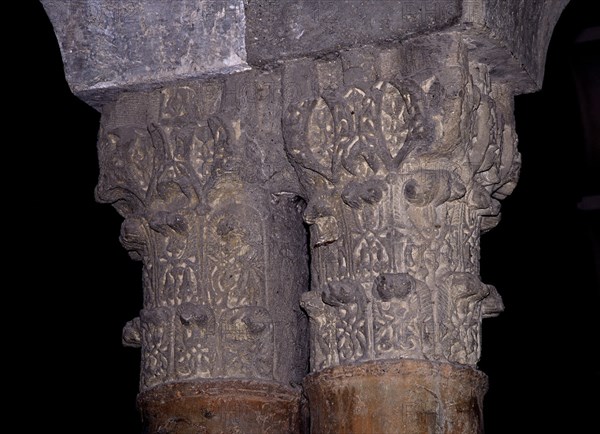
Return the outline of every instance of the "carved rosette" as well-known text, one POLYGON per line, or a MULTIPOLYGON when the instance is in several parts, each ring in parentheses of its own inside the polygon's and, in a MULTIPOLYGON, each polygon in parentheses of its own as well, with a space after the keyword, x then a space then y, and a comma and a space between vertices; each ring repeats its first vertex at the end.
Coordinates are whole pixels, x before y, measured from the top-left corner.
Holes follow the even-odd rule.
POLYGON ((499 219, 499 200, 511 192, 518 175, 519 163, 511 111, 502 104, 496 104, 485 70, 478 64, 457 73, 451 85, 430 74, 348 86, 324 93, 318 98, 291 105, 283 122, 286 150, 300 177, 308 202, 303 218, 311 227, 312 290, 304 295, 302 303, 310 318, 312 370, 367 360, 415 358, 475 365, 480 357, 481 318, 498 314, 503 308, 501 299, 494 287, 482 283, 479 278, 479 240, 481 232, 492 228, 499 219))
MULTIPOLYGON (((278 381, 287 384, 299 375, 291 365, 297 363, 289 353, 284 360, 276 351, 284 352, 293 342, 280 331, 300 327, 291 316, 299 297, 275 301, 270 293, 297 290, 297 295, 306 283, 299 280, 282 291, 279 266, 281 260, 271 256, 282 250, 291 250, 269 234, 284 230, 278 219, 285 222, 295 216, 278 216, 270 196, 243 181, 237 170, 238 158, 231 148, 229 128, 220 116, 201 112, 210 97, 191 87, 167 88, 146 96, 145 113, 130 121, 126 102, 119 103, 105 116, 99 143, 101 175, 97 190, 98 201, 112 203, 124 218, 120 239, 132 257, 143 261, 144 306, 139 317, 127 324, 123 336, 124 344, 142 348, 141 391, 172 381, 223 378, 249 378, 255 380, 278 381)), ((291 204, 284 212, 298 213, 297 205, 291 204)), ((288 238, 290 243, 303 236, 293 232, 288 238)))

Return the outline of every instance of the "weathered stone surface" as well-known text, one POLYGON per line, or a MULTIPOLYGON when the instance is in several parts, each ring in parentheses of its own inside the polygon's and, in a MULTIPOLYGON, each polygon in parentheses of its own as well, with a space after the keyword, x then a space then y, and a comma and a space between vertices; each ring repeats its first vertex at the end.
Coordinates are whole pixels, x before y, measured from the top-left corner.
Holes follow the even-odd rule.
POLYGON ((461 13, 461 0, 428 0, 424 1, 404 0, 308 0, 304 1, 288 0, 246 0, 246 15, 248 24, 247 39, 248 61, 252 64, 262 64, 289 58, 313 56, 361 45, 404 39, 416 34, 433 32, 448 27, 459 20, 461 13))
POLYGON ((330 368, 308 376, 305 381, 305 388, 309 403, 311 432, 322 434, 351 434, 439 433, 450 434, 483 434, 482 404, 487 388, 487 377, 477 370, 463 366, 414 360, 402 360, 395 362, 372 362, 358 365, 330 368))
POLYGON ((319 57, 325 54, 363 45, 382 45, 407 40, 414 36, 452 29, 460 30, 471 42, 470 48, 495 78, 511 84, 515 93, 531 92, 539 89, 542 83, 546 54, 553 28, 569 0, 535 0, 524 2, 516 0, 370 0, 366 1, 348 0, 311 0, 302 2, 269 0, 248 0, 246 9, 248 62, 254 66, 276 62, 286 58, 319 57))
MULTIPOLYGON (((547 51, 554 28, 563 10, 570 0, 464 0, 465 3, 481 3, 481 6, 477 6, 482 12, 479 17, 474 17, 474 22, 483 27, 490 37, 508 50, 516 60, 521 68, 526 71, 532 82, 532 86, 521 91, 535 91, 541 88, 544 72, 547 51)), ((495 61, 492 55, 488 59, 495 61)))
POLYGON ((302 296, 303 304, 311 319, 311 362, 313 370, 367 360, 412 358, 454 362, 475 366, 480 356, 481 318, 497 315, 504 307, 496 289, 479 281, 479 235, 499 222, 500 200, 514 189, 520 166, 512 115, 512 96, 501 86, 492 87, 486 66, 469 60, 468 49, 459 33, 451 32, 413 39, 396 48, 382 50, 360 49, 341 52, 339 57, 295 63, 286 68, 283 81, 312 83, 297 92, 284 120, 284 135, 289 159, 295 164, 308 205, 303 215, 311 230, 312 290, 302 296))
POLYGON ((144 305, 140 315, 124 327, 123 344, 143 348, 140 404, 149 432, 296 432, 299 428, 299 394, 287 386, 300 384, 307 371, 309 339, 312 374, 305 380, 314 432, 419 432, 482 433, 481 404, 486 387, 485 375, 475 370, 481 351, 481 319, 501 313, 504 305, 495 288, 479 280, 479 237, 499 222, 501 202, 514 188, 521 168, 513 119, 513 95, 539 88, 550 32, 567 0, 518 2, 493 0, 359 1, 187 0, 173 3, 89 0, 70 3, 46 0, 44 4, 57 30, 69 83, 76 94, 103 112, 99 149, 101 174, 96 193, 99 201, 113 204, 124 218, 120 240, 133 258, 143 261, 144 305), (245 47, 254 70, 245 71, 245 47), (307 336, 307 321, 300 305, 310 317, 310 340, 307 336), (309 247, 301 218, 310 228, 309 247))
POLYGON ((301 397, 299 392, 274 384, 237 380, 171 383, 140 394, 138 401, 144 424, 144 428, 146 433, 185 434, 212 433, 275 434, 292 434, 304 432, 304 423, 301 410, 301 397))
POLYGON ((471 48, 495 77, 511 83, 517 92, 528 92, 541 87, 545 57, 552 30, 568 0, 533 0, 528 2, 489 0, 311 0, 300 2, 289 0, 185 0, 174 2, 167 8, 158 0, 144 2, 100 0, 83 0, 71 2, 56 0, 41 0, 54 26, 63 56, 67 81, 75 94, 96 108, 115 98, 120 90, 143 90, 188 79, 204 79, 247 69, 246 58, 253 66, 270 67, 285 59, 319 57, 358 46, 395 44, 415 36, 450 29, 459 30, 471 39, 471 48))
POLYGON ((245 46, 245 24, 243 0, 180 0, 166 4, 163 0, 138 1, 90 0, 67 1, 57 0, 41 0, 54 26, 63 57, 66 78, 74 94, 96 107, 103 101, 123 89, 137 90, 162 85, 184 79, 208 77, 247 69, 245 46))
POLYGON ((291 193, 292 171, 279 145, 281 110, 271 106, 273 83, 278 77, 249 73, 226 80, 167 87, 153 92, 128 93, 104 107, 99 143, 100 177, 96 192, 99 201, 113 204, 124 218, 120 239, 133 258, 143 261, 144 309, 124 330, 124 344, 142 347, 141 389, 145 390, 167 382, 205 378, 245 378, 279 382, 283 384, 300 383, 307 369, 306 317, 299 307, 299 295, 308 285, 306 237, 300 216, 305 204, 291 193))

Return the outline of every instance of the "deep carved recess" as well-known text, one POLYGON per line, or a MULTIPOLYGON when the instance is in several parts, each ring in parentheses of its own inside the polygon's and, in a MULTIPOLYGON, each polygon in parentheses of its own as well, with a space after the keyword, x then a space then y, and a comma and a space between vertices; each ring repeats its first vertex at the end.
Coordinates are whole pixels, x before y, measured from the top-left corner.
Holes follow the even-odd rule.
POLYGON ((290 104, 284 120, 285 148, 299 175, 308 203, 303 219, 311 228, 312 288, 301 300, 311 319, 311 364, 314 371, 337 365, 370 360, 409 358, 454 362, 475 366, 480 356, 481 318, 497 315, 504 307, 496 288, 479 281, 479 235, 495 226, 499 219, 500 201, 514 189, 520 165, 510 99, 500 88, 492 88, 485 66, 466 61, 466 55, 456 68, 446 70, 441 77, 427 69, 413 75, 390 77, 373 82, 354 82, 324 92, 317 98, 290 104))
POLYGON ((172 381, 218 378, 246 378, 284 383, 297 382, 303 377, 301 344, 297 346, 294 337, 302 335, 302 313, 298 310, 299 294, 307 284, 303 267, 305 239, 301 222, 302 204, 287 196, 276 196, 244 179, 239 167, 241 150, 233 147, 236 120, 219 115, 216 110, 223 93, 222 84, 166 88, 161 91, 123 99, 105 112, 98 146, 101 170, 96 199, 112 204, 124 218, 120 239, 132 258, 143 261, 144 306, 139 316, 125 326, 123 336, 124 345, 142 347, 141 390, 172 381), (290 270, 291 282, 282 279, 282 270, 290 270))

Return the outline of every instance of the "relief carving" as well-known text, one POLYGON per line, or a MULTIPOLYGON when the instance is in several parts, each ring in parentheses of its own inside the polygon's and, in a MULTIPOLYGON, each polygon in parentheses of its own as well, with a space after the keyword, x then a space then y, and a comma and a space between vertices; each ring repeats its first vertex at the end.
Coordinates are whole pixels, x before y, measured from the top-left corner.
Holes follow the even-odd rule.
POLYGON ((189 302, 185 302, 177 307, 174 327, 175 349, 175 358, 178 378, 186 378, 198 376, 205 377, 210 375, 216 362, 214 349, 217 344, 215 315, 211 308, 205 305, 197 305, 189 302))
POLYGON ((471 65, 471 72, 459 73, 450 87, 433 75, 354 85, 324 93, 318 98, 290 105, 284 121, 284 132, 286 151, 299 176, 308 202, 303 218, 310 226, 313 279, 313 289, 303 297, 303 306, 311 320, 312 369, 317 370, 334 365, 374 359, 421 358, 475 365, 479 359, 481 319, 503 310, 497 290, 479 281, 479 235, 498 223, 499 199, 510 193, 518 175, 519 160, 509 115, 495 104, 485 71, 477 65, 471 65))
MULTIPOLYGON (((270 210, 245 187, 233 169, 236 160, 230 145, 230 134, 224 120, 213 114, 204 113, 206 106, 216 106, 220 97, 200 95, 198 88, 184 86, 164 89, 150 97, 147 112, 141 121, 112 128, 110 118, 103 124, 99 146, 101 173, 96 195, 99 201, 112 203, 124 218, 121 230, 121 242, 133 258, 143 261, 144 307, 139 317, 129 322, 123 332, 123 344, 142 347, 141 390, 172 380, 224 377, 276 379, 274 322, 272 318, 267 275, 270 245, 265 226, 270 210)), ((273 282, 274 291, 279 282, 273 282)))
POLYGON ((224 342, 223 349, 223 366, 227 366, 227 374, 236 377, 249 376, 253 378, 273 379, 273 368, 272 364, 274 347, 273 342, 273 324, 269 312, 264 307, 248 306, 241 308, 233 309, 226 311, 220 323, 222 328, 221 334, 224 342))

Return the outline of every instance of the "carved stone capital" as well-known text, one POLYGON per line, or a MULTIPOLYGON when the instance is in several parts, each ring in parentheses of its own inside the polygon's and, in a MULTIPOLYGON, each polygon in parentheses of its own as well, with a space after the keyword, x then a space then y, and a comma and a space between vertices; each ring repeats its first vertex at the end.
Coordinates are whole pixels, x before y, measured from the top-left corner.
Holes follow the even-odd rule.
POLYGON ((480 354, 481 319, 498 313, 504 308, 496 289, 479 281, 479 235, 499 222, 500 200, 511 192, 517 180, 520 164, 512 113, 511 95, 491 82, 486 66, 470 60, 468 47, 460 33, 449 33, 412 40, 398 49, 347 52, 339 59, 318 62, 313 67, 315 88, 321 89, 316 97, 290 104, 284 122, 285 149, 297 170, 308 202, 303 218, 311 226, 312 290, 301 299, 311 319, 312 369, 378 359, 416 358, 476 365, 480 354), (404 64, 409 57, 413 60, 410 66, 404 64))
MULTIPOLYGON (((240 83, 232 80, 181 85, 152 92, 123 94, 115 103, 105 106, 98 146, 101 172, 96 194, 99 201, 112 204, 124 218, 120 240, 133 259, 143 260, 144 305, 139 317, 131 321, 124 329, 123 340, 126 345, 140 346, 142 351, 141 391, 174 381, 222 378, 245 378, 289 385, 299 383, 305 372, 307 352, 302 341, 306 329, 305 318, 299 307, 300 294, 308 284, 307 279, 305 238, 301 217, 304 203, 285 191, 283 157, 277 164, 264 155, 267 142, 257 143, 241 132, 247 120, 243 112, 229 113, 221 109, 221 103, 236 95, 240 83)), ((260 82, 250 75, 245 85, 260 86, 260 82)))

